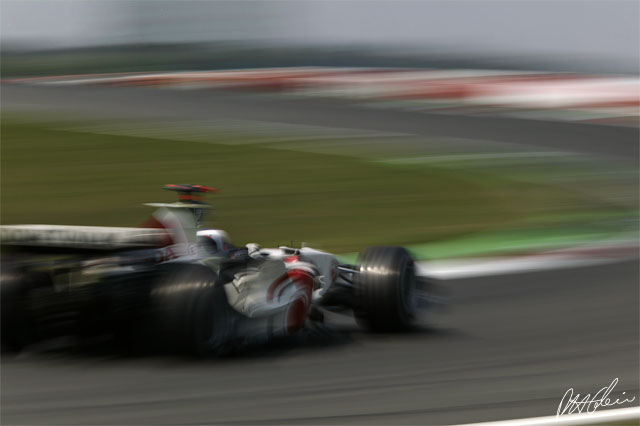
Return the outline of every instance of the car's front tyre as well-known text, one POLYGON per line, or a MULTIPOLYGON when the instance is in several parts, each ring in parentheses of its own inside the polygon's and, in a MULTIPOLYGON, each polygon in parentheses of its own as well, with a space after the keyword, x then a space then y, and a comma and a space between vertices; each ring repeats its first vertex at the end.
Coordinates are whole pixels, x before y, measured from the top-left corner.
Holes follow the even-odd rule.
POLYGON ((372 331, 383 332, 407 330, 411 328, 416 314, 417 304, 416 283, 414 262, 408 251, 402 247, 391 247, 383 246, 368 248, 361 252, 358 259, 359 271, 355 278, 354 305, 354 312, 359 322, 372 331))

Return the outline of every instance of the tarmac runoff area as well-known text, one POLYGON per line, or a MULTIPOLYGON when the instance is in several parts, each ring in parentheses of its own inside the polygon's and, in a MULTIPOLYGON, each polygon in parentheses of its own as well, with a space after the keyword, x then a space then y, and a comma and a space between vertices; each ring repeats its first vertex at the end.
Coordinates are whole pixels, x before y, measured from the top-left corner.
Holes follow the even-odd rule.
POLYGON ((333 99, 294 99, 247 93, 232 93, 221 91, 182 91, 142 88, 77 86, 47 87, 3 83, 2 87, 3 111, 30 111, 77 114, 81 117, 105 119, 192 121, 238 120, 265 123, 284 123, 288 125, 307 126, 416 135, 432 140, 445 137, 523 146, 527 152, 533 146, 537 150, 585 153, 632 163, 638 163, 640 129, 635 127, 619 127, 606 125, 491 117, 453 116, 423 112, 372 109, 333 99))

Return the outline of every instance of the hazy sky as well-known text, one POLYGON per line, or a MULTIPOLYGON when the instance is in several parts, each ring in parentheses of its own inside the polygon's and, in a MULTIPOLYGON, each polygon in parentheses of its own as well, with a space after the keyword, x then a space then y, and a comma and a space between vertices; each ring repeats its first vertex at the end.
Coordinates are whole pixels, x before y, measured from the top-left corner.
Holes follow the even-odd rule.
POLYGON ((251 39, 308 43, 336 43, 407 44, 416 47, 445 47, 453 50, 516 54, 566 54, 615 60, 638 61, 640 46, 640 1, 595 0, 499 1, 267 1, 163 1, 145 0, 131 1, 109 0, 1 0, 2 37, 4 42, 24 42, 44 46, 69 46, 140 41, 242 40, 251 39))

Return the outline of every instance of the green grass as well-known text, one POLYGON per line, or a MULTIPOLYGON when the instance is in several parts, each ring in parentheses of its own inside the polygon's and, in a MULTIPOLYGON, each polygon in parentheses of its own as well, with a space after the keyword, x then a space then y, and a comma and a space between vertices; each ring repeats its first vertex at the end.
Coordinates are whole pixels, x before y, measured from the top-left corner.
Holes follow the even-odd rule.
POLYGON ((498 177, 436 168, 413 168, 393 167, 351 157, 290 151, 253 145, 249 146, 192 142, 136 137, 91 134, 60 130, 53 124, 37 123, 5 117, 2 122, 1 166, 1 223, 41 223, 134 226, 142 222, 151 211, 143 202, 173 201, 175 195, 159 189, 166 183, 199 183, 218 187, 223 192, 212 197, 216 208, 211 225, 226 229, 238 244, 254 241, 266 245, 306 242, 311 245, 338 252, 350 252, 372 244, 416 244, 446 239, 480 231, 503 228, 538 214, 567 214, 595 204, 565 189, 509 181, 498 177))

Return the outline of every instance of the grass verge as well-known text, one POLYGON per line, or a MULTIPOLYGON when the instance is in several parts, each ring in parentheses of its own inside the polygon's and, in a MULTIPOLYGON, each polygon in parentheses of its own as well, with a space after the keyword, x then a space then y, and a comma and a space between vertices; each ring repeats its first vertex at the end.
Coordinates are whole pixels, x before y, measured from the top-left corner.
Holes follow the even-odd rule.
POLYGON ((104 135, 60 130, 55 124, 4 117, 2 122, 1 169, 1 223, 41 223, 136 226, 151 212, 141 202, 173 200, 174 194, 159 191, 164 183, 200 183, 218 187, 223 191, 213 199, 216 209, 212 225, 227 230, 238 244, 254 241, 264 245, 308 243, 313 246, 337 252, 352 252, 368 245, 391 244, 410 245, 448 239, 516 224, 533 215, 562 214, 602 206, 572 191, 551 186, 520 183, 468 170, 464 172, 439 168, 395 168, 352 157, 292 151, 252 145, 231 145, 216 143, 215 134, 209 143, 114 135, 104 135))

